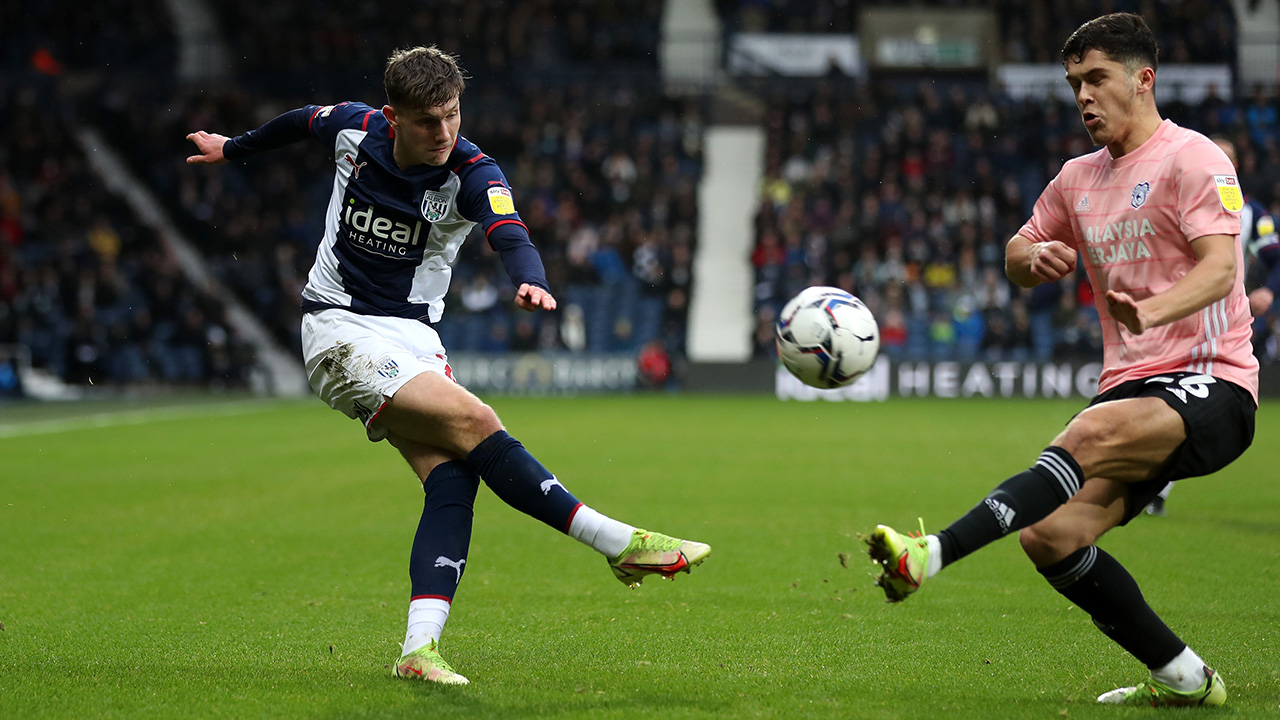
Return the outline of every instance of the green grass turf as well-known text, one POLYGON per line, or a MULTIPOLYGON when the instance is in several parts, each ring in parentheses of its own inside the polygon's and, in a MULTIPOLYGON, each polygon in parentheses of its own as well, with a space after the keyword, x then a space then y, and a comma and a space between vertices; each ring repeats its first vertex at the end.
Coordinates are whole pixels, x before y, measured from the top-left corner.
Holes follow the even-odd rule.
MULTIPOLYGON (((948 569, 908 603, 890 606, 875 587, 855 534, 882 522, 910 529, 922 515, 931 531, 942 528, 1007 476, 1026 467, 1079 406, 1077 402, 900 400, 882 404, 784 403, 765 397, 650 396, 564 399, 492 398, 509 428, 581 499, 620 520, 712 543, 713 557, 691 575, 627 591, 593 552, 513 511, 482 488, 467 571, 443 643, 445 656, 474 683, 463 689, 396 680, 388 673, 404 631, 408 550, 421 508, 421 492, 394 450, 362 441, 357 425, 317 403, 247 403, 114 416, 101 405, 62 412, 96 414, 97 420, 55 420, 49 410, 0 409, 0 718, 532 717, 537 718, 1122 718, 1154 716, 1152 710, 1095 706, 1095 695, 1146 673, 1042 581, 1009 538, 948 569), (850 569, 840 567, 839 552, 855 553, 850 569)), ((1263 404, 1255 446, 1226 472, 1176 487, 1167 518, 1141 518, 1102 542, 1135 574, 1152 604, 1227 679, 1231 701, 1213 717, 1280 717, 1280 602, 1276 598, 1280 556, 1280 405, 1263 404)))

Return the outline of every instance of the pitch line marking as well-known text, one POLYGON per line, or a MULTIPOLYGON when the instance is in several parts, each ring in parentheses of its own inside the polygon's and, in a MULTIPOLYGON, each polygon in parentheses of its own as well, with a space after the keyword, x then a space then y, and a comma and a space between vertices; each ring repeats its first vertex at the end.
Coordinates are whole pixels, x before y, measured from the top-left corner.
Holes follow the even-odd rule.
POLYGON ((75 431, 146 424, 155 422, 212 416, 225 417, 250 414, 278 407, 279 402, 267 400, 252 400, 224 403, 216 403, 98 413, 70 418, 22 422, 0 423, 0 439, 52 434, 75 431))

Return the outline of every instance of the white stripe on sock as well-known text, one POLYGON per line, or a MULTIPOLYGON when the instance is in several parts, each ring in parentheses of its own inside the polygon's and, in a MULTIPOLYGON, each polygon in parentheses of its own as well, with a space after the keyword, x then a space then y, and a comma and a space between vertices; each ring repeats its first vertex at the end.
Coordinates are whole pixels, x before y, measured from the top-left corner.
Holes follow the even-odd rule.
POLYGON ((1049 453, 1042 453, 1036 464, 1046 469, 1060 482, 1068 498, 1073 497, 1079 490, 1079 483, 1067 464, 1056 456, 1049 453))
POLYGON ((1081 489, 1082 479, 1078 473, 1067 460, 1055 454, 1048 454, 1052 460, 1063 472, 1071 488, 1070 495, 1073 496, 1081 489))
POLYGON ((1063 475, 1067 480, 1071 489, 1070 495, 1074 496, 1081 489, 1082 479, 1074 468, 1063 458, 1055 454, 1045 452, 1042 456, 1050 459, 1062 471, 1063 475))
POLYGON ((1090 546, 1080 561, 1068 571, 1054 577, 1047 579, 1051 586, 1057 589, 1065 588, 1077 582, 1079 578, 1091 570, 1096 561, 1097 553, 1097 546, 1090 546))

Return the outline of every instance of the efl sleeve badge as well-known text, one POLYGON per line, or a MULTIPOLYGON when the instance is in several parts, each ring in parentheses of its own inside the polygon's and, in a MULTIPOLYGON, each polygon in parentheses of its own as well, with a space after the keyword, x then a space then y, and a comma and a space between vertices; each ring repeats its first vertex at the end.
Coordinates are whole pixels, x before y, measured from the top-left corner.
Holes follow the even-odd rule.
POLYGON ((1244 203, 1242 193, 1237 178, 1232 175, 1213 175, 1222 206, 1230 212, 1236 213, 1241 211, 1244 203))
POLYGON ((504 215, 515 214, 515 209, 514 202, 510 190, 504 187, 490 187, 487 192, 491 209, 495 214, 504 215))

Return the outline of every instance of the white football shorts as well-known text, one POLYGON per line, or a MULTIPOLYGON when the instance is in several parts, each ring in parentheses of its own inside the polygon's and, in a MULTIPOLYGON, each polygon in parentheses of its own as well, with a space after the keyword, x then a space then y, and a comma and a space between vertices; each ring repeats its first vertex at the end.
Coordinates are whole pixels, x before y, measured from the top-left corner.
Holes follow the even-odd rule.
POLYGON ((388 430, 376 421, 387 401, 412 378, 424 372, 434 372, 453 380, 453 375, 443 345, 436 331, 427 324, 411 319, 363 315, 339 309, 326 309, 304 314, 300 328, 304 362, 310 385, 319 397, 335 409, 363 423, 369 440, 376 442, 386 438, 388 430))

